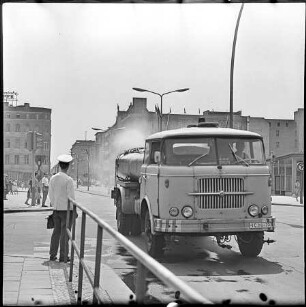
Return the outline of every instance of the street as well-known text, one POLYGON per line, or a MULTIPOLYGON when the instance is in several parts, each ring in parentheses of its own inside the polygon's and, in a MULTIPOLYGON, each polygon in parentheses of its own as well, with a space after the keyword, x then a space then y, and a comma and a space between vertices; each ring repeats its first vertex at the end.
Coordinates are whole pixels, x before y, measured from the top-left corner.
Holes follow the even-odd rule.
MULTIPOLYGON (((271 208, 277 222, 276 233, 267 233, 264 237, 277 240, 272 245, 265 244, 259 257, 251 259, 241 256, 234 238, 230 242, 233 246, 231 250, 219 247, 212 237, 202 237, 184 238, 170 244, 160 262, 171 271, 198 291, 205 297, 215 303, 222 303, 229 299, 231 303, 253 303, 258 304, 266 302, 280 304, 304 304, 305 289, 304 278, 304 207, 282 206, 275 205, 271 208)), ((31 255, 48 259, 49 244, 52 230, 46 229, 46 217, 51 213, 47 212, 23 212, 23 213, 4 214, 4 255, 31 255)), ((113 269, 134 292, 134 278, 136 261, 104 231, 102 257, 103 261, 113 269)), ((76 201, 98 215, 116 229, 115 210, 113 202, 109 197, 95 195, 76 191, 76 201)), ((174 299, 174 290, 167 288, 156 279, 152 274, 148 274, 148 295, 153 302, 166 302, 174 299)), ((94 260, 96 241, 96 225, 88 219, 86 229, 85 258, 90 261, 94 260)), ((144 237, 128 237, 138 246, 144 250, 144 237)), ((81 213, 78 215, 76 235, 78 241, 80 237, 81 213)))

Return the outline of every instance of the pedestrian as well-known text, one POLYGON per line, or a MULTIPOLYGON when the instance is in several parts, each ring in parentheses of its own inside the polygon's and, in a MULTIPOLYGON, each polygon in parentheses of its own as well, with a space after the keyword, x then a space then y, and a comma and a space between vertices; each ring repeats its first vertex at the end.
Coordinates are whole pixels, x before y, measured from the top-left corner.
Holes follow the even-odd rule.
POLYGON ((3 199, 6 200, 7 200, 8 188, 8 175, 6 174, 4 174, 4 182, 3 180, 4 185, 3 188, 4 186, 3 195, 3 199))
POLYGON ((8 182, 8 192, 9 194, 13 194, 13 189, 12 188, 13 186, 13 182, 11 178, 10 178, 8 182))
POLYGON ((26 205, 30 205, 28 202, 31 197, 32 199, 32 194, 31 196, 32 190, 32 179, 30 179, 28 183, 27 199, 26 199, 25 203, 26 205))
POLYGON ((39 200, 39 190, 38 192, 39 183, 37 177, 37 172, 35 172, 34 181, 33 183, 32 181, 32 187, 31 196, 32 194, 31 206, 36 206, 36 202, 38 198, 39 200))
POLYGON ((295 192, 294 192, 296 200, 298 201, 298 197, 300 193, 300 184, 299 180, 296 180, 295 187, 294 185, 295 192))
POLYGON ((18 187, 17 182, 15 179, 12 183, 12 193, 14 194, 18 194, 18 187))
MULTIPOLYGON (((67 241, 65 239, 67 235, 66 230, 67 206, 69 197, 73 199, 75 198, 73 180, 67 173, 70 163, 74 159, 69 155, 61 155, 57 158, 59 162, 59 172, 51 177, 49 185, 49 193, 50 204, 53 208, 54 229, 51 237, 50 250, 49 252, 51 261, 55 261, 57 258, 58 248, 60 247, 59 259, 60 263, 64 261, 65 256, 67 256, 67 261, 70 261, 68 254, 69 251, 68 238, 67 241)), ((70 217, 69 229, 71 229, 72 223, 72 213, 70 213, 71 219, 70 217)))
POLYGON ((42 179, 42 188, 43 192, 42 207, 48 207, 45 204, 47 197, 49 188, 49 184, 48 175, 47 173, 44 173, 44 177, 42 179))

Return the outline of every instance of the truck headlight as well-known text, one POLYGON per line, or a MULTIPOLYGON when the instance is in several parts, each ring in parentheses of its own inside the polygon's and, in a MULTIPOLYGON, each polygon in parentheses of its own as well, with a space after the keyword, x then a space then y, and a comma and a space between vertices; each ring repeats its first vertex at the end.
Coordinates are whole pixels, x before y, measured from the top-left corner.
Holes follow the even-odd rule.
POLYGON ((268 210, 268 206, 264 205, 261 209, 262 214, 264 215, 268 214, 269 208, 268 210))
POLYGON ((182 211, 182 215, 186 218, 190 218, 193 214, 193 210, 190 206, 186 206, 184 207, 183 207, 182 211))
POLYGON ((258 215, 259 211, 259 207, 258 206, 253 204, 254 205, 249 206, 248 211, 250 215, 254 217, 258 215))
POLYGON ((176 217, 179 213, 179 209, 175 207, 171 207, 169 210, 169 214, 174 217, 176 217))

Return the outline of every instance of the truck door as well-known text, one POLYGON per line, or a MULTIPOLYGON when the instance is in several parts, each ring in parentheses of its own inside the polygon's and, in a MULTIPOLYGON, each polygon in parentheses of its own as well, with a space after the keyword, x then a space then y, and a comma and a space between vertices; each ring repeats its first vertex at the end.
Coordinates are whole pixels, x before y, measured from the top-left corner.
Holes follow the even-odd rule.
POLYGON ((159 207, 158 209, 159 201, 159 167, 158 163, 154 160, 155 153, 156 151, 160 151, 160 141, 151 141, 145 146, 149 146, 148 150, 149 156, 147 160, 147 164, 145 169, 144 180, 143 179, 144 185, 144 193, 148 198, 150 202, 151 210, 153 215, 159 215, 159 207))

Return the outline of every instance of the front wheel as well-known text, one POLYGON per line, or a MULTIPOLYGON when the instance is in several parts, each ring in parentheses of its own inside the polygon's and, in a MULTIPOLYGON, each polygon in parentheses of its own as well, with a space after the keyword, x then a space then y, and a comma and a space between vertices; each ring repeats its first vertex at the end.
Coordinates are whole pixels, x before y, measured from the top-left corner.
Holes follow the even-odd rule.
POLYGON ((164 251, 163 249, 165 244, 165 240, 163 235, 160 235, 152 234, 151 228, 150 217, 149 211, 147 209, 145 216, 145 222, 144 220, 145 227, 145 233, 147 250, 148 254, 153 257, 160 257, 163 255, 164 251))
POLYGON ((264 232, 252 232, 248 233, 245 233, 237 234, 237 239, 239 248, 242 255, 248 257, 255 257, 259 255, 262 249, 264 241, 264 232))

